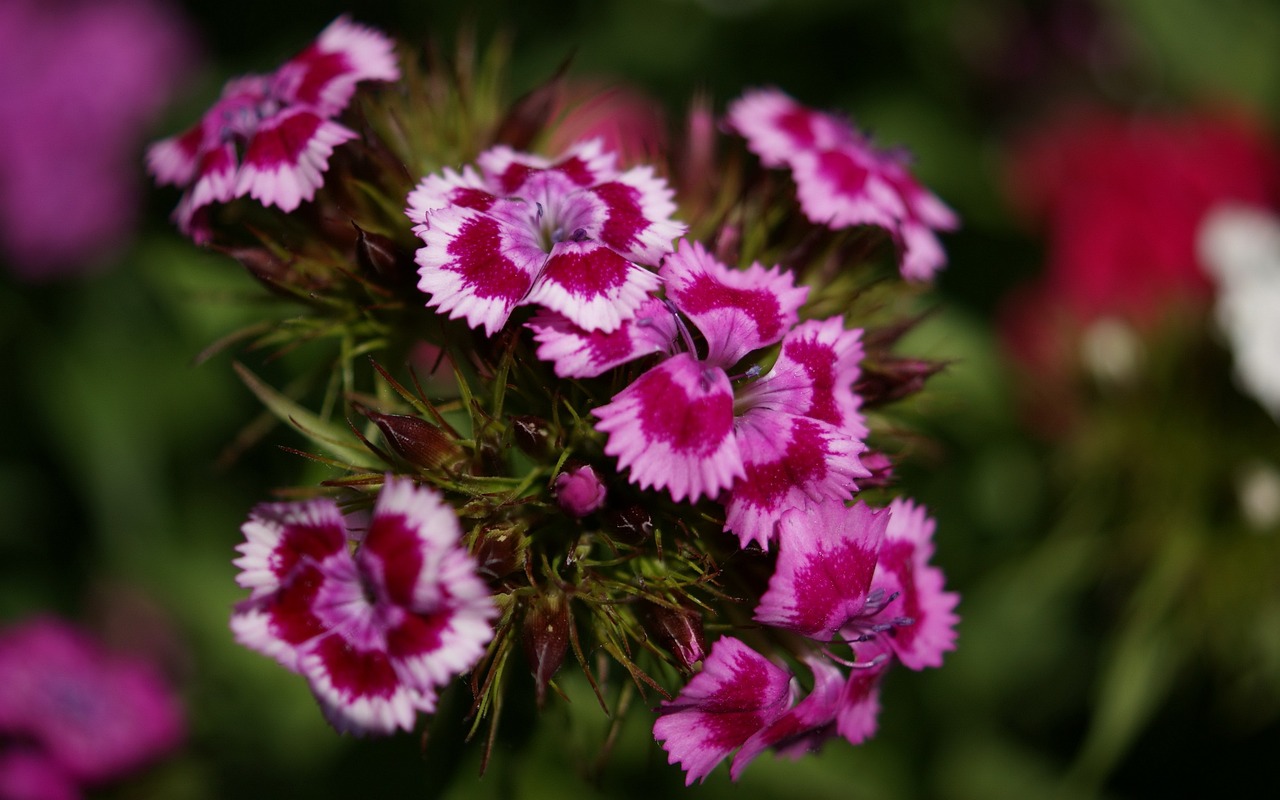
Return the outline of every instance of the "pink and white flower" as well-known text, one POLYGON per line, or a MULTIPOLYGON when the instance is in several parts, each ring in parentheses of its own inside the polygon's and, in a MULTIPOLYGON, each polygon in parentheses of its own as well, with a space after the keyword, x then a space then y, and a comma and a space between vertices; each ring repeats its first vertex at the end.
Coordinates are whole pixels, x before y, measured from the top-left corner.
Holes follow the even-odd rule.
POLYGON ((198 241, 208 240, 210 233, 196 216, 207 206, 247 196, 288 213, 314 197, 335 147, 358 136, 355 132, 333 120, 345 109, 361 80, 397 80, 399 74, 392 41, 379 31, 354 23, 343 15, 330 24, 311 45, 269 75, 248 75, 228 83, 219 99, 196 126, 179 135, 154 143, 147 152, 148 166, 158 183, 185 187, 175 215, 180 228, 198 241))
POLYGON ((853 670, 849 677, 832 662, 816 655, 805 659, 814 677, 814 685, 809 694, 745 742, 734 756, 731 767, 731 777, 736 781, 747 765, 765 749, 772 748, 780 755, 796 760, 809 752, 817 752, 833 735, 845 735, 846 728, 857 735, 847 736, 852 744, 858 744, 873 734, 878 714, 878 681, 884 670, 883 665, 853 670), (866 729, 866 719, 870 719, 870 730, 866 729))
POLYGON ((253 592, 233 613, 231 624, 239 642, 272 657, 307 679, 327 718, 340 732, 381 733, 412 729, 417 713, 434 711, 438 688, 477 663, 493 633, 491 621, 498 613, 473 559, 461 545, 461 529, 456 515, 436 492, 389 476, 376 504, 367 530, 361 538, 349 529, 337 505, 328 498, 299 503, 263 504, 254 509, 243 529, 248 541, 238 547, 239 584, 253 592))
POLYGON ((669 763, 678 763, 686 770, 686 786, 703 779, 736 748, 729 774, 736 781, 749 763, 763 751, 772 747, 777 753, 794 759, 821 748, 826 741, 838 735, 857 745, 873 734, 877 726, 879 682, 890 662, 882 659, 850 669, 848 677, 836 663, 816 653, 804 659, 814 678, 812 690, 796 703, 801 690, 798 681, 790 671, 773 663, 736 638, 725 636, 714 644, 701 672, 688 683, 675 700, 663 703, 652 731, 669 755, 669 763))
POLYGON ((905 152, 879 149, 843 117, 809 109, 777 89, 752 90, 729 106, 728 124, 746 139, 748 148, 755 152, 766 166, 789 168, 795 181, 798 201, 809 220, 836 229, 860 225, 874 225, 890 231, 901 249, 900 270, 908 280, 929 280, 946 261, 935 231, 956 229, 959 222, 953 211, 915 179, 908 168, 905 152))
POLYGON ((889 507, 890 514, 871 583, 872 593, 862 616, 844 629, 845 638, 852 639, 869 634, 884 643, 902 664, 913 670, 941 666, 944 653, 955 648, 957 617, 954 611, 960 596, 943 590, 945 579, 941 570, 929 564, 934 550, 932 539, 936 524, 925 508, 908 499, 895 498, 889 507))
POLYGON ((669 308, 654 300, 616 334, 593 334, 554 314, 542 313, 530 323, 540 344, 539 355, 555 362, 558 375, 593 376, 632 359, 655 353, 667 355, 595 412, 598 430, 610 435, 604 451, 630 472, 633 484, 668 490, 675 501, 720 498, 726 505, 726 529, 767 548, 777 521, 787 509, 829 499, 850 499, 856 478, 869 475, 858 460, 866 433, 851 386, 858 376, 860 331, 845 331, 839 318, 795 326, 808 289, 795 286, 792 274, 756 265, 737 271, 717 262, 700 244, 682 241, 661 267, 669 308), (768 375, 750 384, 760 368, 748 367, 734 379, 729 373, 747 354, 782 342, 782 354, 768 375), (703 356, 690 328, 676 313, 682 314, 702 336, 703 356))
POLYGON ((780 520, 778 559, 768 587, 755 611, 754 619, 763 624, 792 631, 817 640, 827 641, 863 612, 890 516, 886 509, 874 510, 860 502, 848 508, 839 500, 790 511, 780 520))
POLYGON ((672 191, 650 166, 642 166, 618 173, 615 154, 604 151, 598 139, 577 145, 553 161, 500 146, 479 155, 479 172, 469 166, 458 172, 448 169, 424 179, 409 196, 407 213, 424 245, 417 253, 421 290, 431 296, 426 304, 492 334, 503 327, 515 307, 531 303, 558 312, 585 331, 616 332, 659 285, 658 276, 645 267, 656 267, 686 226, 670 218, 675 210, 672 191))
POLYGON ((671 764, 679 763, 686 770, 686 785, 705 778, 725 757, 777 720, 786 710, 792 698, 791 675, 737 639, 725 635, 715 643, 700 672, 689 681, 675 700, 663 703, 653 729, 655 739, 663 743, 671 764))

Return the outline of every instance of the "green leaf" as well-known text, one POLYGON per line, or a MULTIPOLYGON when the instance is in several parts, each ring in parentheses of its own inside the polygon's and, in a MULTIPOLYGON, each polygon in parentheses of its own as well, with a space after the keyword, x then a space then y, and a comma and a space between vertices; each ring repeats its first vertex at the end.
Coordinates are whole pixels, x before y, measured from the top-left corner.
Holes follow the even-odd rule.
POLYGON ((268 385, 241 364, 236 362, 232 365, 244 383, 274 415, 335 457, 352 465, 371 470, 376 468, 368 464, 369 454, 352 432, 345 427, 324 419, 310 411, 268 385))

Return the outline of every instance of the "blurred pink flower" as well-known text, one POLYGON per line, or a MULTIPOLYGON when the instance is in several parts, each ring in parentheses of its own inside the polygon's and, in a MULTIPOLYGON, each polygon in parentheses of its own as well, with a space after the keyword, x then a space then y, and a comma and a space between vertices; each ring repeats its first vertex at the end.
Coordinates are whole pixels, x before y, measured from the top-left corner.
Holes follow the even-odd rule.
POLYGON ((76 274, 103 264, 126 242, 135 225, 139 205, 138 156, 145 129, 173 93, 190 66, 193 49, 183 23, 171 9, 154 0, 6 0, 0 6, 0 253, 19 276, 32 281, 76 274))
POLYGON ((662 106, 653 98, 633 88, 622 85, 609 87, 597 82, 569 82, 561 118, 546 146, 547 152, 563 152, 578 142, 601 138, 605 151, 617 153, 623 167, 656 161, 666 151, 667 139, 665 116, 662 106))
MULTIPOLYGON (((54 764, 77 783, 93 784, 117 778, 172 750, 183 739, 185 726, 180 702, 149 661, 109 654, 79 629, 52 618, 36 618, 0 633, 0 730, 6 739, 32 744, 45 761, 38 772, 57 778, 54 764)), ((6 779, 32 775, 30 759, 13 763, 9 744, 4 747, 6 779)))
POLYGON ((0 798, 7 800, 77 800, 82 796, 76 783, 58 763, 35 747, 16 746, 0 751, 0 798))
POLYGON ((1078 413, 1076 383, 1082 368, 1102 379, 1124 378, 1140 353, 1140 334, 1178 315, 1204 310, 1214 290, 1196 249, 1196 236, 1209 212, 1224 202, 1273 207, 1280 198, 1280 157, 1259 125, 1241 112, 1203 111, 1178 115, 1127 115, 1093 109, 1067 111, 1014 144, 1005 169, 1009 202, 1033 226, 1045 232, 1048 262, 1042 278, 1011 293, 1004 299, 1000 323, 1004 346, 1028 373, 1023 387, 1028 424, 1052 437, 1073 424, 1078 413))
POLYGON ((1095 110, 1067 111, 1015 144, 1008 163, 1008 191, 1012 206, 1045 231, 1049 251, 1044 290, 1082 324, 1110 314, 1140 325, 1153 321, 1174 302, 1201 303, 1210 294, 1210 283, 1196 256, 1195 239, 1200 223, 1210 208, 1225 200, 1270 207, 1280 198, 1280 161, 1259 126, 1242 114, 1203 112, 1178 116, 1126 115, 1095 110))

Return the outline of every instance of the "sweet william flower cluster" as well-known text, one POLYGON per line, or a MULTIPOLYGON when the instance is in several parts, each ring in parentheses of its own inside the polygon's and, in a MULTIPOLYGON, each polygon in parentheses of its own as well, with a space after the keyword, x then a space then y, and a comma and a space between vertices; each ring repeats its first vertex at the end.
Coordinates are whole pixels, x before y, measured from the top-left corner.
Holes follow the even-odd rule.
POLYGON ((893 352, 944 257, 936 232, 956 227, 955 215, 912 176, 901 153, 882 150, 843 117, 810 109, 774 88, 748 92, 719 119, 696 103, 682 135, 617 151, 592 138, 549 153, 540 148, 575 123, 560 112, 558 78, 508 106, 498 96, 500 58, 428 66, 378 32, 342 18, 275 74, 235 81, 195 129, 154 145, 148 157, 157 180, 184 188, 175 220, 195 240, 235 257, 281 301, 282 314, 225 341, 252 339, 251 352, 322 351, 329 367, 280 391, 238 363, 245 385, 311 444, 306 455, 332 472, 318 487, 294 487, 250 512, 236 565, 247 596, 231 614, 236 639, 302 676, 335 729, 362 735, 411 730, 451 691, 470 697, 468 736, 497 725, 506 704, 555 701, 573 660, 607 711, 642 704, 652 710, 654 737, 693 783, 730 757, 733 778, 765 749, 793 757, 839 737, 858 744, 877 729, 879 685, 898 663, 911 670, 938 666, 955 641, 957 599, 932 563, 934 522, 922 505, 894 495, 894 465, 908 449, 893 403, 918 391, 939 365, 893 352), (620 153, 658 153, 639 164, 620 153))

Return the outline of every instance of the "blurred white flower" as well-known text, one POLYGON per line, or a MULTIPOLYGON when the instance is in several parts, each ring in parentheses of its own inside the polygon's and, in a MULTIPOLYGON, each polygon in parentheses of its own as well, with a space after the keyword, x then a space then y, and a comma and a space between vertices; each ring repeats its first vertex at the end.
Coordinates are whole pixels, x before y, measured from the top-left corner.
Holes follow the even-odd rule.
POLYGON ((1219 285, 1215 316, 1234 354, 1237 378, 1242 388, 1280 420, 1280 218, 1270 211, 1242 205, 1223 205, 1211 212, 1200 227, 1198 242, 1202 264, 1219 285))

